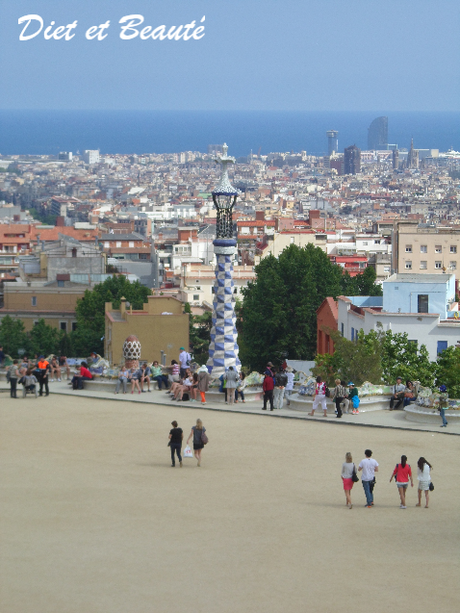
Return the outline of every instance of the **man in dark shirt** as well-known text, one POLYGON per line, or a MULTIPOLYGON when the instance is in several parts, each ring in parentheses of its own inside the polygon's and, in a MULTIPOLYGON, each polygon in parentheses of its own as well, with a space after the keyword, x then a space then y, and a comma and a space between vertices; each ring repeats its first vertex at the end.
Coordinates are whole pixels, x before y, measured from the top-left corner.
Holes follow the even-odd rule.
POLYGON ((177 420, 170 423, 174 428, 170 430, 169 437, 170 441, 169 444, 171 452, 171 466, 174 467, 175 465, 175 454, 176 452, 181 468, 182 466, 182 460, 181 451, 183 436, 183 430, 178 427, 177 420))

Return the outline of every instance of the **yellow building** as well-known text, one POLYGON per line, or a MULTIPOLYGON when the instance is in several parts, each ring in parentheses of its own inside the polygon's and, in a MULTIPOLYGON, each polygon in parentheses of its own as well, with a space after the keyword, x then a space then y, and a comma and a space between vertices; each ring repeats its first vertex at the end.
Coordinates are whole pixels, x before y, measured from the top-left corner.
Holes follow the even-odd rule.
POLYGON ((105 325, 104 356, 111 364, 120 364, 124 362, 122 348, 124 342, 129 335, 136 335, 142 346, 141 360, 150 361, 155 360, 161 361, 162 351, 166 357, 166 364, 170 363, 171 359, 177 360, 181 347, 189 348, 189 315, 183 312, 183 303, 176 298, 168 296, 148 296, 148 302, 143 304, 143 310, 133 310, 124 298, 122 298, 119 311, 112 308, 112 303, 105 303, 105 325))

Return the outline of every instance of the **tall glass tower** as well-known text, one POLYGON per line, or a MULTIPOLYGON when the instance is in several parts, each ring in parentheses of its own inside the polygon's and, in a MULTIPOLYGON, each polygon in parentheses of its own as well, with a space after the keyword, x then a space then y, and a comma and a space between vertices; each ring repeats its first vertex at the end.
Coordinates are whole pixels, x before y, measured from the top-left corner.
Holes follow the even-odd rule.
POLYGON ((368 129, 368 150, 386 150, 388 147, 388 117, 382 116, 373 120, 368 129))
POLYGON ((338 154, 338 131, 336 130, 329 130, 327 131, 328 143, 328 155, 331 156, 334 152, 338 154))

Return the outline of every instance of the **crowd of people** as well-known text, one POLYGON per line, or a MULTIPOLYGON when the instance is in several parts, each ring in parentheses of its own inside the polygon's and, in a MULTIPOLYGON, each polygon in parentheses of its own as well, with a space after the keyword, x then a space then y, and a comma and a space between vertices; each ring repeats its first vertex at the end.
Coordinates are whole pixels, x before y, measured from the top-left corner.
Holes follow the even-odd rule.
POLYGON ((6 372, 7 380, 10 385, 10 398, 17 398, 17 386, 22 384, 26 393, 34 393, 37 391, 40 396, 44 395, 49 396, 49 382, 58 381, 62 381, 62 373, 65 372, 68 379, 70 377, 70 368, 66 356, 52 356, 50 362, 41 355, 29 360, 26 355, 20 360, 13 360, 13 364, 9 366, 6 372))
MULTIPOLYGON (((370 508, 374 507, 374 490, 376 482, 375 474, 379 469, 379 464, 372 456, 372 452, 369 448, 364 451, 365 457, 360 462, 357 470, 353 460, 351 452, 346 452, 345 461, 342 465, 341 478, 348 508, 352 509, 351 493, 354 483, 359 481, 358 472, 362 472, 362 483, 366 501, 365 507, 370 508)), ((414 486, 411 466, 407 462, 407 455, 402 455, 399 463, 397 463, 390 478, 390 482, 394 479, 396 484, 400 500, 400 509, 406 509, 406 495, 410 481, 411 488, 414 486)), ((425 495, 425 508, 429 507, 429 492, 435 490, 431 480, 431 474, 432 466, 424 457, 420 457, 417 463, 418 495, 418 501, 415 506, 420 507, 422 502, 422 491, 425 495)))

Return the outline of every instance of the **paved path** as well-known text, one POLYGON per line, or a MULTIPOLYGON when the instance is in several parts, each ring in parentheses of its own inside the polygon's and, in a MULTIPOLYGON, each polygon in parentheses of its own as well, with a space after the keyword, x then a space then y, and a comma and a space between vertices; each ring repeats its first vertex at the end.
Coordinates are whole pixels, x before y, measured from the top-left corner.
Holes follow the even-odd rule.
POLYGON ((129 401, 95 398, 67 391, 44 398, 11 399, 4 392, 0 396, 0 541, 0 613, 168 613, 172 610, 202 613, 387 613, 391 611, 457 613, 459 600, 458 511, 460 503, 457 462, 459 441, 454 437, 432 432, 349 426, 330 418, 334 428, 315 418, 280 419, 278 415, 248 414, 190 403, 160 404, 161 395, 153 406, 141 397, 129 401), (435 487, 429 509, 415 507, 416 491, 408 491, 408 510, 400 510, 396 487, 388 482, 392 469, 404 452, 413 466, 422 454, 432 463, 435 487), (379 465, 375 508, 366 509, 360 482, 352 492, 354 509, 347 510, 339 474, 346 450, 359 462, 366 447, 372 448, 379 465), (171 469, 166 437, 173 418, 188 432, 197 417, 203 418, 210 439, 200 469, 193 460, 184 460, 184 467, 171 469))
MULTIPOLYGON (((339 420, 334 416, 322 417, 319 410, 314 417, 309 417, 307 412, 289 410, 286 406, 281 410, 261 411, 261 401, 254 401, 230 405, 212 400, 207 400, 206 409, 247 414, 255 414, 268 418, 284 418, 319 421, 332 423, 338 426, 351 425, 378 427, 437 432, 447 435, 460 435, 460 423, 450 423, 447 428, 441 428, 441 418, 432 424, 417 423, 407 420, 403 411, 391 411, 387 410, 377 411, 361 412, 357 415, 346 414, 339 420)), ((180 403, 170 400, 170 396, 163 391, 156 390, 139 394, 118 394, 89 390, 73 391, 66 381, 50 383, 50 390, 52 394, 62 394, 77 397, 93 398, 100 400, 109 400, 115 402, 130 402, 160 405, 178 405, 196 410, 197 406, 201 408, 201 403, 187 401, 180 403)))

